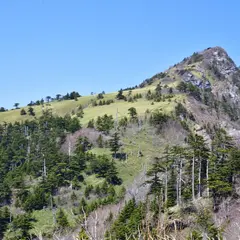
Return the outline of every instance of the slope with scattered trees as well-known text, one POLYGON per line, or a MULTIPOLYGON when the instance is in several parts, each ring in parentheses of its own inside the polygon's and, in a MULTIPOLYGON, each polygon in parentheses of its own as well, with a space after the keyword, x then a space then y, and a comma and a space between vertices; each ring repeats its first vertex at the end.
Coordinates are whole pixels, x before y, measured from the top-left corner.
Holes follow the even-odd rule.
POLYGON ((104 92, 81 97, 77 91, 62 96, 58 93, 54 99, 49 96, 19 109, 19 103, 14 104, 15 109, 7 111, 1 107, 0 120, 0 239, 59 239, 64 237, 69 239, 144 239, 220 239, 227 234, 229 240, 237 236, 229 233, 229 229, 239 223, 236 217, 232 223, 229 208, 225 208, 223 218, 218 218, 223 212, 223 204, 235 206, 239 198, 239 176, 240 170, 238 140, 240 135, 239 116, 239 91, 240 71, 222 48, 216 47, 196 53, 170 68, 165 72, 157 74, 146 80, 138 87, 122 89, 115 93, 108 94, 104 92))

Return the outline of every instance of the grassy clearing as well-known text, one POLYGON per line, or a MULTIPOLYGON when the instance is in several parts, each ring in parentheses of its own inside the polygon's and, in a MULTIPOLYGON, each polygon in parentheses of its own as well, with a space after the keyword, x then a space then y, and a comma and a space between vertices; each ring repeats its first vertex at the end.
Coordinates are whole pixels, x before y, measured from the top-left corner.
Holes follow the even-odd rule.
POLYGON ((124 150, 128 155, 128 159, 125 161, 117 161, 117 165, 119 173, 119 175, 123 180, 125 187, 132 182, 136 176, 138 176, 144 169, 148 169, 149 164, 150 164, 154 157, 159 155, 162 151, 164 147, 164 143, 162 143, 162 139, 158 135, 157 139, 159 147, 155 148, 157 147, 153 144, 156 140, 156 136, 149 131, 149 127, 147 123, 141 130, 135 133, 136 130, 129 129, 127 135, 123 138, 124 146, 124 150), (139 149, 144 156, 138 156, 139 149))
POLYGON ((87 176, 85 179, 85 181, 87 185, 91 185, 95 187, 96 186, 103 183, 105 180, 104 178, 99 178, 95 175, 89 175, 91 176, 87 176))
MULTIPOLYGON (((31 231, 31 233, 36 234, 43 233, 46 235, 51 234, 56 226, 54 224, 54 216, 52 211, 48 209, 44 209, 44 210, 33 211, 32 215, 36 220, 37 221, 33 222, 33 228, 31 231)), ((74 227, 76 223, 74 216, 72 214, 70 209, 65 209, 64 207, 64 212, 66 213, 70 226, 74 227)), ((56 216, 56 213, 55 214, 56 216)))
POLYGON ((151 152, 152 147, 151 140, 151 136, 147 135, 145 135, 145 131, 144 130, 132 136, 131 140, 129 142, 129 137, 124 139, 125 143, 124 148, 124 152, 126 152, 128 156, 127 160, 123 161, 119 160, 116 160, 117 170, 118 168, 119 175, 123 180, 123 184, 126 186, 132 182, 136 176, 142 172, 143 170, 144 165, 148 165, 151 160, 152 150, 151 152), (138 152, 139 150, 142 152, 143 156, 141 157, 138 156, 138 152))
MULTIPOLYGON (((114 160, 116 164, 119 175, 123 181, 123 185, 126 186, 132 182, 137 175, 143 171, 143 167, 148 165, 151 161, 153 156, 160 153, 163 150, 160 146, 157 150, 153 145, 153 138, 155 137, 148 133, 148 126, 146 123, 141 130, 134 128, 133 129, 129 128, 122 138, 123 146, 119 151, 127 154, 127 160, 122 160, 116 159, 114 160), (143 156, 139 157, 138 154, 139 150, 142 152, 143 156)), ((96 175, 87 176, 85 180, 87 184, 90 184, 94 186, 103 182, 104 180, 95 176, 96 175)), ((90 151, 98 155, 106 154, 111 158, 111 153, 109 148, 107 149, 95 148, 90 151)))

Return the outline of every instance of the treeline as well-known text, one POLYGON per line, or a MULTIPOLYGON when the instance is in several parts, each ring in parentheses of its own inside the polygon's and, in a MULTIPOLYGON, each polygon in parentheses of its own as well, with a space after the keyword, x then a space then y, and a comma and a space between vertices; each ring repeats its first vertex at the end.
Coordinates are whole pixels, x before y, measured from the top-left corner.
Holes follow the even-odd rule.
MULTIPOLYGON (((44 103, 48 103, 52 101, 72 100, 76 100, 77 101, 80 96, 81 98, 81 96, 77 91, 73 91, 73 92, 68 93, 65 95, 58 94, 54 97, 48 96, 44 99, 43 98, 39 100, 33 101, 31 101, 26 105, 30 107, 35 106, 43 105, 44 103)), ((0 112, 5 112, 9 110, 3 107, 0 107, 0 112)), ((15 103, 14 106, 15 109, 19 109, 19 103, 15 103)), ((20 115, 25 115, 25 113, 24 113, 20 115)))
POLYGON ((72 91, 74 92, 68 93, 65 95, 57 94, 55 97, 47 96, 44 101, 43 97, 41 100, 33 101, 26 105, 28 106, 34 106, 43 105, 44 103, 48 103, 52 101, 56 101, 69 100, 76 100, 77 102, 77 98, 81 97, 81 95, 76 91, 72 91))

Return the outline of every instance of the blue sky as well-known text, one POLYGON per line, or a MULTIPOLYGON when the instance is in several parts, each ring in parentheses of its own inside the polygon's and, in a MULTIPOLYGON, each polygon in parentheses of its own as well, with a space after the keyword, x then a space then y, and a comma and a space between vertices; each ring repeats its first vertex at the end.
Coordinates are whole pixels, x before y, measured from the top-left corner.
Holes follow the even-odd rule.
POLYGON ((226 49, 237 65, 240 64, 240 35, 239 31, 240 21, 239 15, 240 1, 234 0, 227 1, 223 0, 203 0, 199 1, 181 0, 96 0, 0 0, 0 7, 0 105, 9 108, 16 102, 25 105, 32 100, 36 100, 49 95, 54 96, 58 93, 63 94, 77 89, 81 95, 87 95, 91 92, 109 91, 115 91, 121 88, 135 85, 157 73, 162 71, 196 51, 212 46, 221 46, 226 49))

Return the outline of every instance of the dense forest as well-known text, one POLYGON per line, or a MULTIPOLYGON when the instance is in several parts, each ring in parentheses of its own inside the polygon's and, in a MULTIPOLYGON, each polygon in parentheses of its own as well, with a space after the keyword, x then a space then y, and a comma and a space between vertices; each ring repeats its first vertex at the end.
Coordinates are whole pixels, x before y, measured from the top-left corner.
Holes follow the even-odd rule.
MULTIPOLYGON (((53 197, 58 194, 59 187, 70 187, 74 190, 79 188, 79 183, 84 182, 84 174, 90 175, 95 174, 102 178, 106 178, 104 184, 94 189, 88 185, 85 190, 85 196, 87 199, 92 191, 98 196, 98 201, 91 203, 85 211, 90 212, 100 204, 107 204, 115 201, 120 196, 116 196, 113 185, 121 185, 121 179, 118 177, 114 161, 104 155, 98 156, 87 152, 91 148, 91 144, 87 138, 79 138, 74 153, 67 154, 61 151, 61 145, 65 140, 67 134, 75 132, 81 128, 78 118, 72 118, 69 116, 61 117, 55 116, 49 111, 45 111, 42 116, 38 119, 21 123, 7 124, 1 125, 1 148, 1 155, 0 160, 1 164, 0 201, 2 205, 10 205, 14 195, 15 199, 15 207, 20 209, 26 213, 22 215, 12 216, 8 208, 4 207, 1 213, 1 237, 7 228, 9 233, 19 230, 20 239, 24 239, 28 237, 28 231, 31 226, 31 221, 34 221, 30 214, 33 210, 39 210, 47 207, 52 208, 56 207, 53 197), (27 176, 31 176, 28 182, 26 179, 27 176)), ((64 222, 64 213, 61 208, 55 219, 60 227, 66 227, 68 224, 66 218, 64 222)), ((117 132, 109 143, 109 146, 113 148, 115 153, 118 148, 118 136, 117 132)), ((104 144, 99 137, 99 145, 104 144)), ((85 206, 83 197, 81 204, 85 206)), ((77 207, 81 212, 81 206, 77 207)), ((72 198, 76 197, 73 192, 72 198)))

